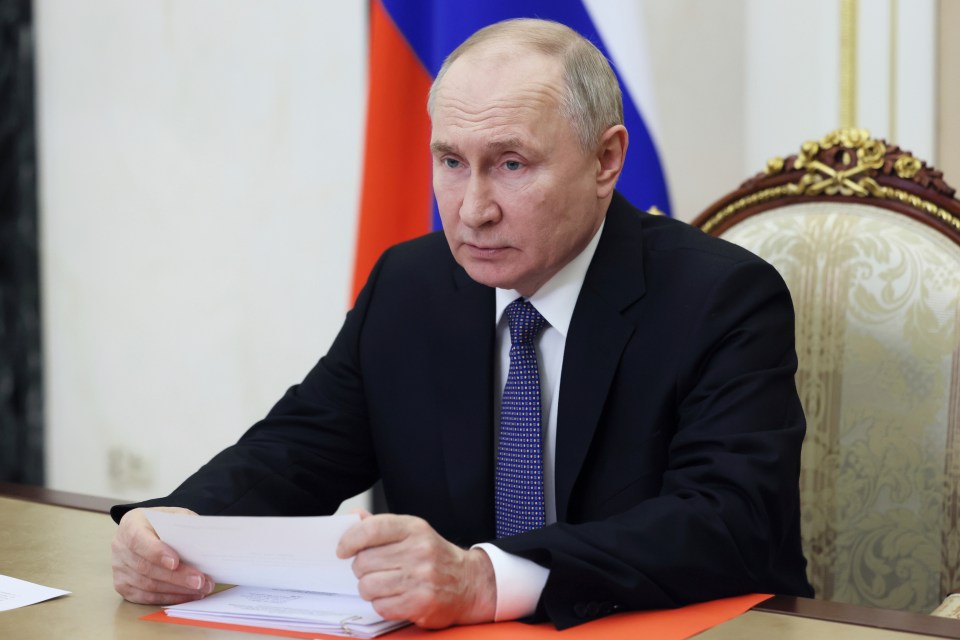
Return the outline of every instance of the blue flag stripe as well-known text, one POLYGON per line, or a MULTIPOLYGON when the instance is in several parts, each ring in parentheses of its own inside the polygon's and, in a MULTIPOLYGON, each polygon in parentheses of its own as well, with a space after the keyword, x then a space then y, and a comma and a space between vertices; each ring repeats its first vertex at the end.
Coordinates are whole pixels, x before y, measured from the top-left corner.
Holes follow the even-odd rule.
MULTIPOLYGON (((617 187, 632 202, 643 209, 654 205, 669 215, 670 209, 666 180, 653 140, 633 99, 625 87, 616 62, 610 55, 583 3, 579 0, 486 0, 474 3, 460 3, 443 0, 382 0, 384 6, 424 67, 435 77, 446 56, 464 40, 481 27, 509 18, 526 17, 549 19, 565 24, 590 39, 611 62, 623 89, 625 125, 629 133, 628 157, 617 187)), ((438 213, 434 202, 433 229, 441 229, 438 213)))

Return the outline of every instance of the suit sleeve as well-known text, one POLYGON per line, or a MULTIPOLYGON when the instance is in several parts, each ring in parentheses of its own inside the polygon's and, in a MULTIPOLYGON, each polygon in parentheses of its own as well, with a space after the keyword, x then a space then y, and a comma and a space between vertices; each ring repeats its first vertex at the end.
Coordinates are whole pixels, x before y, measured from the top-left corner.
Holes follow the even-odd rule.
POLYGON ((252 426, 236 443, 218 454, 166 497, 113 507, 111 514, 116 522, 128 511, 136 507, 175 506, 188 508, 205 515, 326 515, 334 512, 342 501, 369 488, 379 475, 371 440, 357 347, 367 307, 383 263, 381 257, 330 349, 299 385, 291 387, 264 419, 252 426))
MULTIPOLYGON (((550 618, 560 629, 620 610, 664 608, 751 592, 811 595, 799 542, 798 503, 799 452, 806 427, 794 380, 796 366, 793 308, 786 286, 773 268, 759 260, 749 258, 710 276, 713 280, 694 318, 674 323, 677 331, 683 332, 675 384, 676 426, 667 444, 665 469, 659 493, 601 519, 573 523, 565 522, 494 542, 503 550, 538 562, 551 571, 538 606, 537 618, 550 618)), ((649 334, 634 339, 650 340, 649 334)))

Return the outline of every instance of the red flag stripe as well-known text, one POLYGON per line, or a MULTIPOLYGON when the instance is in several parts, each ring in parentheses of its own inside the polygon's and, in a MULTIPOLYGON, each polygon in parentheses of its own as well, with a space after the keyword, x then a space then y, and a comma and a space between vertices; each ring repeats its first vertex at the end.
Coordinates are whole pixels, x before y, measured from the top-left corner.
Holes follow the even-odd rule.
POLYGON ((430 123, 426 111, 426 96, 432 79, 417 59, 379 0, 372 0, 370 12, 369 81, 364 163, 352 300, 359 293, 373 265, 382 252, 391 245, 424 234, 430 230, 431 204, 431 160, 429 151, 430 123))

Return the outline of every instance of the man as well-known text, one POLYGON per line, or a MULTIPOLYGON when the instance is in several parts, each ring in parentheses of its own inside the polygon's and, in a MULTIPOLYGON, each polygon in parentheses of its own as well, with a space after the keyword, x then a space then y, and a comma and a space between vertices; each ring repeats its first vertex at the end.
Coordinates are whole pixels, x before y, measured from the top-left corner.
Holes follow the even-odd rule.
POLYGON ((495 24, 476 33, 448 57, 429 94, 435 191, 445 231, 396 246, 383 254, 326 357, 256 425, 166 498, 113 509, 120 525, 113 544, 115 587, 125 598, 162 605, 204 596, 214 585, 158 540, 138 507, 186 508, 203 514, 329 514, 344 500, 381 478, 391 514, 365 515, 339 542, 338 555, 352 559, 361 594, 385 617, 432 627, 516 618, 549 619, 561 628, 619 610, 671 607, 750 591, 811 595, 800 545, 797 483, 804 422, 794 383, 793 312, 788 292, 773 268, 750 254, 675 221, 639 212, 614 191, 628 144, 616 79, 602 55, 579 35, 556 23, 524 19, 495 24))

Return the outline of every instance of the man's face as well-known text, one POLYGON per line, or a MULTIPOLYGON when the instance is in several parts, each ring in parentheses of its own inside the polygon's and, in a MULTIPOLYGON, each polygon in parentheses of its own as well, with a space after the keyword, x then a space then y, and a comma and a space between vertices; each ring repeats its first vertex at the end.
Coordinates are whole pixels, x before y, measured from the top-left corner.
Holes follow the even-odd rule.
POLYGON ((582 149, 571 123, 559 113, 564 89, 559 62, 527 50, 489 46, 469 52, 452 64, 437 90, 432 118, 433 185, 446 237, 455 259, 475 281, 490 286, 516 290, 529 297, 585 247, 601 223, 607 205, 597 195, 598 158, 582 149))

